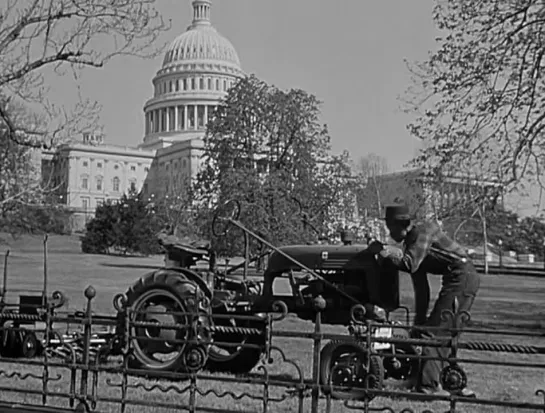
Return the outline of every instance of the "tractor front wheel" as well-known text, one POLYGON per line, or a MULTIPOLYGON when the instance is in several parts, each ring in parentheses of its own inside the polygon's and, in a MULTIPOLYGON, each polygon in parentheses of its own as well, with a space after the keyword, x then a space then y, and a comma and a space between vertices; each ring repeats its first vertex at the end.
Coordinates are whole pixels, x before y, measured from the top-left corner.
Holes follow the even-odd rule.
POLYGON ((373 355, 369 356, 367 351, 363 344, 355 341, 346 341, 332 340, 325 345, 321 352, 320 365, 320 379, 323 393, 335 399, 349 400, 372 400, 374 396, 366 391, 373 388, 375 390, 383 388, 384 372, 384 368, 380 357, 373 355))

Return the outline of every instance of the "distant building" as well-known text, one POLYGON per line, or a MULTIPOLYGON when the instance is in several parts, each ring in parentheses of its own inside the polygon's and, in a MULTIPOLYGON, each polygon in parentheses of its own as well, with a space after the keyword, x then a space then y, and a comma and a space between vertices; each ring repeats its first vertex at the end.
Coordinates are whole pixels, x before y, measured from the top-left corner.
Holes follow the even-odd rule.
POLYGON ((42 179, 57 189, 55 196, 57 201, 73 212, 72 230, 82 230, 87 220, 93 217, 96 206, 108 199, 118 199, 131 188, 141 191, 147 196, 160 197, 173 192, 183 195, 189 183, 198 173, 203 147, 203 138, 208 122, 222 98, 238 79, 244 76, 237 53, 232 44, 211 25, 211 0, 192 0, 193 21, 186 31, 173 40, 165 53, 161 67, 153 79, 153 97, 144 104, 145 124, 143 142, 133 147, 126 147, 107 144, 102 134, 86 133, 79 139, 59 145, 54 150, 42 152, 42 179))
POLYGON ((472 180, 456 175, 445 177, 440 184, 430 181, 419 168, 404 171, 389 173, 369 178, 363 192, 360 196, 360 209, 367 218, 384 217, 384 205, 393 204, 402 200, 408 204, 412 212, 419 218, 440 218, 443 212, 457 204, 475 196, 476 189, 491 188, 497 189, 499 184, 492 181, 472 180))
POLYGON ((73 213, 71 224, 74 230, 82 229, 86 221, 92 217, 96 208, 107 200, 116 200, 130 190, 138 191, 142 189, 154 157, 152 152, 139 149, 112 145, 96 144, 90 144, 90 139, 99 143, 102 139, 90 134, 85 134, 82 142, 72 142, 57 146, 53 152, 47 152, 42 155, 42 176, 47 182, 47 186, 54 190, 55 201, 64 206, 73 213))

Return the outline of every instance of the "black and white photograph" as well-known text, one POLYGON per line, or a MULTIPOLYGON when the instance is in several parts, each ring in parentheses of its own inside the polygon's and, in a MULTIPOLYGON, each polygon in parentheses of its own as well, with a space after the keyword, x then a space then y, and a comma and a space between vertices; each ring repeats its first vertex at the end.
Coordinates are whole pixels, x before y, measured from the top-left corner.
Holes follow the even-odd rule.
POLYGON ((545 413, 545 1, 531 0, 0 0, 0 413, 356 413, 545 413))

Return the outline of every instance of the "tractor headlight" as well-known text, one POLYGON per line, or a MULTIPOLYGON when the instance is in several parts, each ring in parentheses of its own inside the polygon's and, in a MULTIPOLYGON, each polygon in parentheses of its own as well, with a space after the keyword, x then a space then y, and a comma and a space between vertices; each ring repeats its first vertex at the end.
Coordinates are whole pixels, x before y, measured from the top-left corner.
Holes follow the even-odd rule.
POLYGON ((377 318, 384 320, 388 319, 387 318, 387 315, 386 310, 378 306, 374 306, 373 311, 377 318))

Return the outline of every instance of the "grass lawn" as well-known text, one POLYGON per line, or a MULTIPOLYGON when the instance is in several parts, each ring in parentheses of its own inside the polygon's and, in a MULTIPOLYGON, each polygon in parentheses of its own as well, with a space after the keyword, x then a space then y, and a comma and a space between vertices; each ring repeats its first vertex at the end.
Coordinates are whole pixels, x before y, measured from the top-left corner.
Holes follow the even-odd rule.
MULTIPOLYGON (((144 267, 156 267, 162 265, 162 257, 136 258, 85 255, 80 253, 77 237, 50 236, 48 265, 49 291, 62 290, 70 300, 68 306, 73 309, 83 309, 85 302, 83 291, 89 284, 96 288, 97 295, 93 302, 97 313, 113 313, 112 298, 150 270, 144 267)), ((488 337, 466 334, 462 340, 508 341, 545 346, 545 280, 537 278, 513 277, 491 275, 482 277, 482 287, 472 312, 473 325, 483 325, 493 328, 504 326, 541 333, 541 337, 488 337)), ((545 369, 535 369, 499 366, 477 365, 467 363, 463 365, 468 375, 469 384, 482 398, 507 401, 543 402, 543 397, 534 396, 537 389, 545 389, 545 369)), ((8 239, 11 250, 9 261, 9 289, 41 289, 43 277, 43 252, 40 238, 27 237, 17 240, 8 239)), ((223 383, 203 379, 198 381, 200 391, 232 392, 239 395, 246 391, 254 395, 256 400, 246 398, 236 401, 232 397, 218 398, 211 394, 206 397, 198 396, 199 406, 208 406, 222 411, 262 411, 263 386, 223 383)), ((275 343, 302 369, 305 379, 312 378, 312 341, 303 339, 276 339, 275 343)), ((130 382, 139 388, 130 389, 128 397, 145 401, 158 407, 161 403, 183 404, 188 397, 186 392, 181 396, 174 390, 164 393, 157 391, 149 393, 142 386, 149 387, 157 383, 131 377, 130 382)), ((376 398, 370 405, 375 408, 390 407, 396 412, 409 407, 420 413, 427 409, 437 412, 448 411, 448 402, 423 403, 401 399, 376 398)), ((462 351, 459 357, 509 362, 528 362, 545 364, 545 357, 516 354, 462 351)), ((6 372, 20 371, 20 365, 0 364, 0 388, 8 385, 22 388, 41 390, 41 380, 35 379, 22 380, 6 377, 6 372)), ((114 375, 101 374, 98 380, 98 394, 102 397, 118 398, 121 394, 120 389, 110 384, 120 383, 121 378, 114 375)), ((278 360, 266 367, 271 378, 297 377, 295 368, 278 360)), ((295 331, 312 331, 313 324, 289 317, 278 324, 277 329, 295 331)), ((500 412, 545 411, 545 407, 540 410, 528 410, 493 407, 460 405, 458 412, 500 412)), ((55 392, 69 392, 69 370, 56 371, 52 368, 51 378, 58 373, 62 375, 60 379, 49 384, 49 390, 55 392)), ((40 403, 41 397, 19 395, 0 390, 0 400, 40 403)), ((268 412, 286 412, 297 411, 298 399, 290 398, 280 404, 271 404, 268 412)), ((412 308, 412 287, 407 277, 402 277, 402 303, 412 308)), ((331 412, 355 411, 334 401, 331 412)), ((118 411, 119 406, 100 404, 97 408, 102 411, 118 411)), ((282 389, 270 388, 270 397, 286 397, 282 389)), ((345 328, 325 326, 326 332, 345 333, 345 328)), ((31 366, 24 370, 41 376, 43 369, 31 366)), ((433 295, 438 292, 440 279, 434 278, 432 282, 433 295)), ((188 382, 173 384, 178 390, 184 388, 188 382)), ((310 398, 305 401, 305 411, 310 411, 310 398)), ((4 253, 8 246, 0 244, 0 253, 4 253)), ((325 400, 321 400, 321 411, 325 411, 325 400)), ((255 375, 263 374, 256 368, 255 375)), ((150 406, 149 411, 158 410, 150 406)), ((173 385, 163 382, 163 386, 173 385)))

